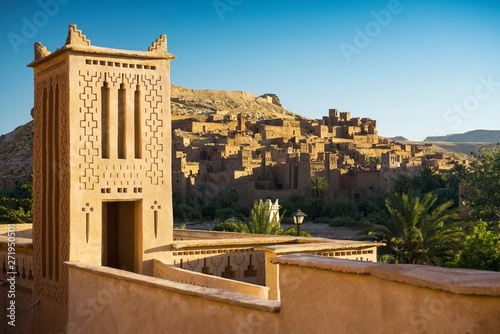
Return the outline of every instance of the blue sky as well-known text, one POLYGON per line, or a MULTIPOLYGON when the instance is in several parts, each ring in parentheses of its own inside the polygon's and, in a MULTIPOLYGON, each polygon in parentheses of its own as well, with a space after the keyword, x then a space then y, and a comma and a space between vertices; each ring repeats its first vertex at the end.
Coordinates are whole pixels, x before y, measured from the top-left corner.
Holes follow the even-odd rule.
POLYGON ((354 116, 376 118, 380 136, 402 135, 413 140, 421 140, 430 135, 459 133, 475 129, 500 129, 500 0, 454 1, 410 1, 324 0, 299 1, 223 0, 105 1, 50 0, 32 1, 5 0, 0 2, 0 41, 1 51, 0 76, 0 134, 8 132, 31 119, 30 113, 33 103, 33 85, 32 70, 25 65, 33 60, 33 44, 40 40, 51 52, 65 44, 68 24, 76 23, 93 45, 127 49, 145 50, 160 34, 167 33, 169 50, 178 57, 172 62, 171 83, 191 88, 251 91, 255 94, 277 93, 286 109, 309 118, 320 118, 332 108, 348 111, 354 116))

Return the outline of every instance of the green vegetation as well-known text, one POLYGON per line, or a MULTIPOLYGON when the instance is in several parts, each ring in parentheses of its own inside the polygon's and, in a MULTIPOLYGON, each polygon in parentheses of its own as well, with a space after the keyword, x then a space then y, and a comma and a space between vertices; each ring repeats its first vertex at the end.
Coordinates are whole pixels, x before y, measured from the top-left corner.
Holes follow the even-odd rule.
POLYGON ((292 194, 283 201, 282 204, 281 209, 285 216, 286 217, 292 221, 291 217, 290 215, 294 213, 299 207, 302 211, 307 213, 312 212, 312 208, 310 204, 307 200, 305 196, 297 194, 292 194))
POLYGON ((500 203, 499 199, 500 187, 500 150, 498 146, 494 148, 480 147, 475 160, 470 165, 469 169, 463 173, 463 183, 464 191, 463 198, 470 209, 470 215, 473 219, 478 220, 482 219, 494 228, 497 226, 500 219, 500 203))
POLYGON ((388 243, 386 247, 380 248, 381 260, 393 263, 415 263, 500 271, 500 203, 497 198, 500 191, 500 147, 492 148, 481 147, 468 169, 461 165, 456 165, 449 174, 442 175, 437 173, 430 167, 422 167, 418 175, 412 178, 406 175, 398 175, 394 181, 392 191, 388 194, 383 206, 375 205, 375 211, 366 218, 369 223, 363 227, 363 232, 374 239, 388 243), (467 219, 462 221, 457 220, 456 214, 459 200, 459 185, 463 187, 463 193, 461 198, 470 210, 467 219))
POLYGON ((362 231, 374 239, 388 244, 385 249, 381 249, 381 253, 393 258, 398 263, 441 265, 453 260, 455 252, 460 248, 464 234, 462 226, 456 222, 458 215, 455 209, 451 209, 453 202, 449 201, 442 204, 437 204, 437 195, 429 193, 422 197, 417 195, 393 193, 386 198, 384 207, 378 208, 369 218, 370 223, 362 231))
POLYGON ((0 195, 0 223, 13 223, 17 224, 26 223, 32 223, 32 194, 33 188, 32 179, 30 178, 27 183, 24 184, 15 188, 11 192, 0 195))
POLYGON ((239 233, 243 233, 243 227, 239 219, 229 219, 225 221, 216 225, 213 229, 215 231, 234 232, 239 233))
POLYGON ((226 208, 221 208, 216 210, 215 213, 216 218, 221 221, 225 221, 230 218, 235 216, 236 215, 236 211, 233 209, 229 207, 224 207, 226 208))
POLYGON ((248 215, 250 211, 247 206, 242 206, 237 204, 238 200, 238 195, 235 189, 227 189, 222 193, 217 195, 215 190, 212 184, 208 182, 202 182, 193 188, 191 193, 186 200, 182 200, 179 194, 174 193, 173 200, 173 208, 174 218, 182 221, 197 220, 203 217, 214 219, 218 219, 223 221, 230 217, 237 215, 248 215))
MULTIPOLYGON (((284 217, 284 213, 280 214, 278 211, 273 216, 269 213, 268 208, 265 202, 259 202, 255 201, 249 218, 244 218, 244 222, 241 222, 237 219, 231 218, 222 223, 221 223, 213 228, 217 231, 236 232, 256 234, 281 235, 297 235, 297 233, 293 226, 286 229, 281 228, 281 223, 284 217)), ((310 234, 301 231, 301 236, 310 236, 310 234)))
POLYGON ((455 267, 489 270, 500 271, 500 235, 494 231, 488 229, 488 223, 479 220, 475 226, 474 226, 471 234, 467 236, 462 250, 457 255, 453 264, 455 267))
POLYGON ((381 165, 381 156, 376 156, 378 157, 370 157, 369 160, 368 165, 373 166, 381 165))
POLYGON ((273 235, 284 234, 284 231, 281 227, 281 222, 283 218, 282 214, 280 215, 278 211, 273 215, 269 213, 267 205, 263 202, 259 202, 255 201, 252 209, 250 218, 242 225, 242 230, 244 233, 261 234, 268 234, 273 235))
POLYGON ((316 218, 321 216, 322 211, 326 204, 326 200, 328 196, 330 190, 330 186, 327 179, 323 177, 317 176, 311 178, 305 188, 305 195, 310 198, 312 206, 312 218, 316 218))

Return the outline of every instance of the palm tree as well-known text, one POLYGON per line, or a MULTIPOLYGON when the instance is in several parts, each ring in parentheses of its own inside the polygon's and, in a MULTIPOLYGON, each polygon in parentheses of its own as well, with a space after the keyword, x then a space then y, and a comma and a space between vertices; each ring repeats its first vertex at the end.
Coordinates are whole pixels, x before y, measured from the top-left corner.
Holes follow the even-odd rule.
POLYGON ((313 214, 313 218, 317 218, 321 213, 325 205, 325 200, 329 193, 330 187, 327 179, 320 176, 316 176, 311 178, 306 186, 305 191, 305 195, 312 198, 313 214))
POLYGON ((373 166, 381 165, 381 156, 376 156, 374 157, 370 157, 369 160, 368 165, 373 166))
POLYGON ((460 164, 454 164, 453 168, 451 169, 452 173, 453 174, 457 176, 460 180, 463 180, 467 174, 467 169, 464 165, 460 164))
POLYGON ((278 235, 284 234, 286 231, 281 228, 281 222, 284 216, 284 213, 280 216, 278 211, 272 217, 269 212, 268 207, 265 202, 260 202, 255 201, 251 213, 251 219, 244 224, 241 225, 243 233, 263 234, 278 235))
POLYGON ((406 174, 398 174, 394 180, 394 182, 392 187, 393 191, 400 194, 403 193, 408 193, 413 190, 413 186, 412 179, 406 174))
POLYGON ((423 166, 420 168, 419 175, 415 179, 417 184, 417 188, 423 193, 427 193, 433 191, 442 186, 442 179, 441 175, 437 173, 435 169, 429 166, 423 166))
POLYGON ((193 190, 195 196, 202 207, 206 206, 215 196, 215 190, 211 184, 207 182, 199 182, 193 190))
POLYGON ((221 203, 222 207, 230 207, 235 203, 238 201, 238 194, 236 190, 234 189, 228 188, 221 194, 220 195, 221 203))
POLYGON ((388 253, 400 263, 418 264, 439 265, 452 258, 461 243, 464 234, 460 225, 454 221, 458 216, 456 210, 449 210, 453 205, 452 200, 439 205, 435 205, 438 198, 436 194, 428 193, 422 197, 404 193, 400 194, 394 193, 387 197, 384 208, 379 208, 369 218, 372 224, 368 225, 363 232, 374 238, 386 243, 388 247, 388 253))

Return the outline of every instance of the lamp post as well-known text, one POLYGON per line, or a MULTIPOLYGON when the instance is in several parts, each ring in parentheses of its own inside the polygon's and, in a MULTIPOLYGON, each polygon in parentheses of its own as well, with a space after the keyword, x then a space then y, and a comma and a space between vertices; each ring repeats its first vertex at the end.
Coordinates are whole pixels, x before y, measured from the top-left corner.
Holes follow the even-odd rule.
POLYGON ((300 227, 304 221, 304 219, 308 216, 300 210, 300 207, 296 212, 291 215, 293 218, 294 224, 298 225, 297 226, 297 236, 300 236, 300 227))

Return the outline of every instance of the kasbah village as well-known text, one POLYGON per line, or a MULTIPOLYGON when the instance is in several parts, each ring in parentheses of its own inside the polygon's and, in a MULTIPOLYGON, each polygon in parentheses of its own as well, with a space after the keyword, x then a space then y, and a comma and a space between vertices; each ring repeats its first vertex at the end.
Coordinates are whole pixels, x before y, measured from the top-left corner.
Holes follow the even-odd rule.
MULTIPOLYGON (((145 50, 133 51, 94 46, 76 25, 69 25, 66 43, 52 52, 37 42, 31 67, 34 73, 33 144, 33 224, 7 225, 0 236, 1 333, 496 333, 500 327, 500 276, 499 272, 407 264, 378 263, 377 255, 384 243, 375 241, 329 239, 298 234, 253 234, 174 228, 174 201, 184 201, 208 184, 212 197, 231 191, 239 204, 250 206, 261 199, 266 208, 263 215, 275 225, 278 207, 292 195, 303 195, 310 179, 321 177, 328 183, 328 199, 348 198, 356 203, 387 193, 399 175, 416 176, 425 166, 443 174, 469 161, 461 155, 436 152, 431 145, 404 144, 378 136, 376 120, 351 116, 349 112, 330 109, 322 119, 312 120, 289 113, 282 108, 278 96, 269 93, 258 97, 246 92, 196 91, 170 84, 170 65, 175 56, 167 51, 167 38, 163 34, 145 50)), ((306 221, 298 209, 291 217, 298 229, 306 221)))

